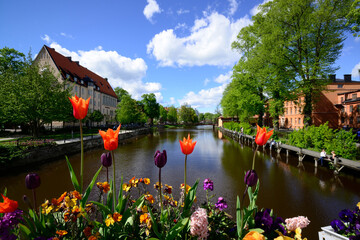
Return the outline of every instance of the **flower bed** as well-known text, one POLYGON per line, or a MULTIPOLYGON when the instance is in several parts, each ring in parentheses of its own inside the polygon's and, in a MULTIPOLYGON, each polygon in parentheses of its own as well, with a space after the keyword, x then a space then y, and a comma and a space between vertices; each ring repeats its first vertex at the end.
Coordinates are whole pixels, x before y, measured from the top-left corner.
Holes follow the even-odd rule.
MULTIPOLYGON (((195 149, 196 142, 191 139, 190 134, 180 142, 180 151, 184 154, 184 182, 179 184, 179 189, 168 185, 161 181, 161 171, 167 162, 167 155, 166 150, 156 152, 154 156, 154 165, 158 168, 159 174, 157 181, 153 186, 156 190, 155 196, 149 193, 151 180, 147 178, 138 178, 134 177, 125 181, 121 178, 120 186, 116 179, 115 159, 113 152, 118 146, 119 126, 116 130, 98 131, 103 139, 106 153, 102 154, 99 163, 99 169, 94 175, 89 185, 83 189, 83 180, 84 166, 82 133, 81 137, 81 160, 80 173, 76 174, 67 158, 70 176, 74 189, 64 193, 59 197, 47 200, 38 206, 36 199, 36 188, 40 187, 40 177, 35 173, 29 174, 26 178, 26 186, 34 192, 32 201, 25 195, 24 200, 29 206, 28 210, 19 210, 17 202, 9 199, 5 190, 0 207, 0 239, 91 239, 238 239, 254 240, 261 239, 302 239, 300 230, 309 224, 309 219, 301 216, 284 220, 276 215, 271 209, 261 209, 256 204, 257 197, 260 187, 260 182, 254 168, 257 149, 255 150, 252 169, 246 172, 244 178, 244 194, 237 198, 236 211, 236 216, 230 216, 226 211, 228 206, 226 200, 222 197, 215 198, 211 193, 214 189, 214 182, 210 179, 202 180, 202 187, 206 194, 206 202, 199 204, 196 197, 200 180, 197 180, 193 186, 189 186, 186 181, 187 159, 195 149), (97 178, 103 167, 107 170, 107 182, 96 182, 97 178), (96 184, 98 195, 98 201, 88 201, 90 193, 96 184), (180 198, 176 200, 172 194, 176 191, 180 191, 180 198), (245 197, 249 197, 249 205, 244 207, 245 197), (112 167, 112 179, 109 178, 109 171, 112 167)), ((86 116, 88 102, 75 96, 72 100, 74 115, 79 121, 81 134, 82 130, 81 120, 86 116)), ((272 135, 272 131, 268 132, 263 128, 258 127, 255 141, 258 146, 263 146, 272 135)))

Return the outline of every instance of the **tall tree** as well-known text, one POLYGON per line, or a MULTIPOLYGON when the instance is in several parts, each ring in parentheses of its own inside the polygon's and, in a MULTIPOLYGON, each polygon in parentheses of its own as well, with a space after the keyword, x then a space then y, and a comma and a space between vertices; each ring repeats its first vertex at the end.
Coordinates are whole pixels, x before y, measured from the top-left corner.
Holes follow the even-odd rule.
POLYGON ((142 101, 141 101, 144 107, 144 112, 149 119, 150 117, 150 125, 153 125, 153 119, 159 117, 160 113, 159 103, 157 103, 156 98, 154 93, 149 93, 151 94, 143 94, 142 97, 142 101))
POLYGON ((167 109, 169 109, 168 111, 167 118, 169 122, 175 124, 177 123, 178 116, 177 109, 173 106, 171 106, 167 109))
POLYGON ((196 115, 196 111, 189 105, 186 103, 182 105, 179 110, 179 116, 180 120, 187 124, 193 123, 197 123, 198 121, 198 116, 196 115))
POLYGON ((104 117, 105 116, 101 113, 102 112, 98 110, 94 110, 89 116, 89 120, 93 122, 99 122, 103 121, 104 117))
POLYGON ((140 110, 136 100, 132 99, 130 95, 124 95, 116 110, 116 117, 119 122, 123 124, 138 123, 144 123, 144 121, 143 112, 140 110))
POLYGON ((159 118, 160 123, 166 123, 167 119, 168 112, 161 104, 160 106, 160 120, 159 118))
POLYGON ((322 91, 329 81, 327 76, 332 73, 338 68, 333 65, 341 52, 345 38, 345 32, 351 30, 351 25, 345 25, 347 15, 353 0, 274 0, 261 6, 261 11, 253 18, 254 22, 254 27, 251 32, 260 37, 259 41, 262 46, 272 46, 267 48, 264 57, 268 59, 267 63, 270 63, 278 69, 282 68, 294 76, 293 82, 296 88, 297 93, 302 93, 305 97, 305 105, 303 111, 305 118, 305 124, 312 124, 312 107, 319 92, 322 91))
POLYGON ((118 87, 117 86, 114 90, 118 98, 118 102, 122 102, 121 101, 124 95, 125 96, 130 96, 130 94, 125 89, 118 87))

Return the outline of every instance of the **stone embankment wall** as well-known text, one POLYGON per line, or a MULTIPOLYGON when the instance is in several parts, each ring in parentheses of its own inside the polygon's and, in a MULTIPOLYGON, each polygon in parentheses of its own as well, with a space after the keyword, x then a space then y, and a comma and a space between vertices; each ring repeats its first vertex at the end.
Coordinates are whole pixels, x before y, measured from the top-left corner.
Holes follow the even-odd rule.
MULTIPOLYGON (((81 147, 80 139, 73 139, 75 140, 57 141, 57 145, 51 145, 32 149, 24 153, 25 157, 13 163, 8 165, 6 169, 1 169, 1 171, 5 171, 10 169, 19 168, 24 168, 31 165, 36 165, 45 162, 62 158, 65 158, 65 155, 68 156, 75 154, 80 153, 81 147)), ((93 149, 98 148, 103 148, 103 140, 99 134, 94 136, 84 138, 84 151, 93 149)), ((131 130, 124 132, 120 132, 119 137, 119 144, 123 143, 125 140, 133 138, 142 135, 150 133, 150 128, 145 128, 143 129, 131 130)))

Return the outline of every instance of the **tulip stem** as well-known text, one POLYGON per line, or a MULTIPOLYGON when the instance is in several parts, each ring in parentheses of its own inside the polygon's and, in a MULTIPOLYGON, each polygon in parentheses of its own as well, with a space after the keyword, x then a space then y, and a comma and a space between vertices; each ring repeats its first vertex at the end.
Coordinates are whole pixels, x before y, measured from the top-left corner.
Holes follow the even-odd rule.
POLYGON ((83 136, 82 124, 82 120, 80 118, 79 122, 80 130, 81 149, 81 158, 80 175, 80 193, 82 193, 83 187, 83 169, 84 153, 83 136))
POLYGON ((34 206, 34 210, 36 214, 37 211, 36 196, 36 194, 35 189, 32 189, 33 194, 34 206))
POLYGON ((185 156, 185 160, 184 175, 184 207, 186 207, 186 192, 187 188, 186 181, 186 173, 187 157, 187 153, 185 156))
POLYGON ((159 168, 159 194, 160 200, 161 206, 160 204, 161 208, 161 214, 163 210, 162 192, 161 184, 162 186, 161 181, 161 168, 159 168))
POLYGON ((254 170, 255 166, 255 163, 256 153, 258 149, 258 144, 257 146, 254 153, 252 166, 252 170, 254 170))
POLYGON ((107 182, 109 183, 108 171, 108 167, 106 167, 107 175, 107 182))
POLYGON ((116 187, 115 180, 116 182, 115 171, 116 173, 115 168, 116 164, 115 163, 114 153, 112 150, 111 153, 113 161, 113 198, 114 206, 114 210, 115 212, 116 202, 116 187))

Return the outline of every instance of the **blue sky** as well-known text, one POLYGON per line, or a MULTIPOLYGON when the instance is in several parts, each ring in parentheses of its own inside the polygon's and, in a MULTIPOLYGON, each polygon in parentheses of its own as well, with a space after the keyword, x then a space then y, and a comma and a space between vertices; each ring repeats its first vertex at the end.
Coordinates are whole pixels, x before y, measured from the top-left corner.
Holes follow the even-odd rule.
MULTIPOLYGON (((44 44, 54 48, 63 55, 70 56, 84 66, 102 76, 108 78, 112 86, 125 88, 138 101, 144 93, 155 93, 159 102, 165 106, 173 105, 178 107, 186 102, 201 112, 214 112, 221 99, 223 91, 230 80, 232 68, 239 58, 239 53, 232 51, 230 45, 235 39, 241 28, 251 24, 251 16, 256 13, 257 8, 264 0, 109 0, 98 1, 42 0, 30 1, 26 0, 0 1, 0 49, 6 46, 27 54, 30 49, 35 56, 44 44)), ((336 73, 338 78, 343 78, 343 74, 353 73, 353 79, 359 80, 358 70, 360 66, 360 41, 350 35, 345 42, 342 54, 336 63, 340 68, 336 73)))

